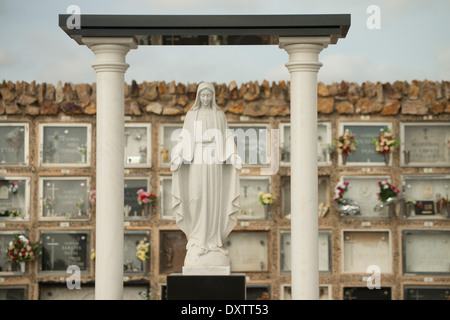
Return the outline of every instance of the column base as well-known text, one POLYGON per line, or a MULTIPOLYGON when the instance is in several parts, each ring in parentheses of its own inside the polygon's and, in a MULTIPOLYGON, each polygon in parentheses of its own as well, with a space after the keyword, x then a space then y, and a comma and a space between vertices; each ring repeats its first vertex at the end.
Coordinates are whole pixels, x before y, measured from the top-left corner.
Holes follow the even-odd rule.
POLYGON ((167 299, 170 300, 246 300, 246 291, 245 274, 217 275, 184 275, 180 273, 175 273, 167 276, 167 299))

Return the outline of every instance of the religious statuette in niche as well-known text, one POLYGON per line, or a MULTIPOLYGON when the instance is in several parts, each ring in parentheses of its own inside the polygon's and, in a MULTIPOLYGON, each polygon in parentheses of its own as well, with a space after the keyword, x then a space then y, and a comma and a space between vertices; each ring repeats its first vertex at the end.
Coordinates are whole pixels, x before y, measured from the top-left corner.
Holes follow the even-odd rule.
POLYGON ((184 232, 188 241, 186 247, 187 251, 184 263, 183 273, 193 272, 199 274, 205 273, 214 274, 215 269, 220 274, 229 274, 230 262, 227 251, 223 248, 225 240, 236 224, 240 198, 239 171, 241 167, 241 160, 238 156, 233 134, 229 128, 225 114, 217 105, 215 99, 215 90, 212 84, 203 82, 198 87, 195 103, 186 116, 178 142, 171 153, 172 189, 172 205, 178 227, 184 232))

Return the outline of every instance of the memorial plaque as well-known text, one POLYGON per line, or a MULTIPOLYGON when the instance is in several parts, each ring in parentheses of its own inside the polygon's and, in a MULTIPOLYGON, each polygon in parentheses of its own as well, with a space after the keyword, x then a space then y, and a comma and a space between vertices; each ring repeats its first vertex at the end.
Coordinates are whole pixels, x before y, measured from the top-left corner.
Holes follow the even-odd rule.
POLYGON ((449 175, 438 175, 434 176, 422 175, 408 176, 403 177, 402 187, 403 189, 403 208, 404 216, 413 219, 427 218, 440 219, 438 218, 447 219, 450 217, 450 206, 448 202, 449 195, 450 177, 449 175))
POLYGON ((184 264, 184 260, 186 255, 186 249, 187 241, 186 237, 184 233, 180 231, 160 231, 160 241, 159 266, 159 270, 160 274, 178 273, 182 272, 182 268, 184 264))
POLYGON ((344 245, 343 250, 343 271, 346 273, 366 273, 369 266, 374 265, 378 266, 381 273, 392 273, 392 261, 390 243, 390 236, 388 231, 344 231, 343 234, 344 245))
POLYGON ((141 189, 145 191, 149 190, 149 180, 146 178, 125 178, 124 185, 124 220, 142 219, 146 219, 151 218, 145 214, 147 213, 143 205, 139 205, 137 191, 141 189))
POLYGON ((228 251, 231 264, 231 272, 264 272, 268 271, 268 232, 231 232, 226 241, 224 246, 228 251))
POLYGON ((404 286, 404 300, 450 300, 450 286, 404 286))
MULTIPOLYGON (((329 182, 329 176, 319 176, 318 179, 318 216, 323 217, 329 212, 330 204, 330 199, 329 189, 330 191, 329 182)), ((290 219, 291 215, 291 186, 290 177, 282 177, 281 181, 282 207, 282 213, 283 217, 290 219)))
MULTIPOLYGON (((95 289, 94 285, 86 284, 82 284, 80 289, 69 290, 65 284, 41 284, 39 287, 39 299, 42 300, 95 300, 95 289)), ((141 284, 143 285, 124 285, 123 290, 123 300, 148 300, 148 291, 149 289, 147 285, 141 284)))
POLYGON ((165 177, 160 177, 160 202, 159 200, 160 208, 160 218, 165 220, 168 219, 174 220, 176 218, 172 209, 172 197, 171 193, 172 187, 172 177, 167 176, 165 177))
POLYGON ((408 230, 403 232, 403 270, 405 274, 441 274, 450 275, 450 232, 448 231, 408 230))
MULTIPOLYGON (((329 231, 319 231, 319 272, 324 273, 331 272, 331 235, 329 231)), ((280 263, 280 272, 291 272, 291 256, 292 252, 291 245, 291 231, 280 231, 280 252, 281 256, 280 263)))
POLYGON ((21 166, 28 164, 29 125, 26 123, 0 123, 0 166, 10 166, 8 165, 21 166))
POLYGON ((40 178, 40 217, 47 220, 70 219, 88 219, 90 216, 90 208, 88 196, 88 191, 90 188, 90 178, 78 178, 74 177, 72 178, 40 178))
POLYGON ((8 250, 10 242, 14 240, 14 234, 21 234, 28 238, 27 233, 16 231, 17 232, 9 231, 0 232, 0 274, 9 273, 20 272, 19 264, 13 263, 7 258, 6 254, 8 250))
POLYGON ((160 153, 159 157, 160 161, 160 166, 169 166, 171 159, 171 154, 173 147, 177 144, 179 136, 181 132, 183 125, 181 122, 176 124, 165 124, 161 125, 160 134, 160 153))
POLYGON ((41 271, 58 271, 65 272, 70 265, 75 265, 79 267, 81 271, 89 271, 89 255, 90 251, 89 240, 89 232, 79 231, 53 232, 41 232, 42 249, 41 266, 41 271))
POLYGON ((440 166, 450 166, 450 125, 448 123, 401 123, 402 141, 400 153, 402 166, 431 166, 435 167, 440 166))
POLYGON ((357 141, 357 149, 349 154, 347 158, 347 165, 385 165, 384 155, 383 155, 375 150, 375 146, 372 142, 372 139, 377 137, 388 128, 391 129, 391 123, 341 123, 340 128, 341 135, 348 129, 357 141))
POLYGON ((382 287, 379 289, 370 289, 366 287, 343 287, 343 300, 392 300, 391 287, 382 287))
MULTIPOLYGON (((320 166, 331 165, 331 159, 330 157, 329 148, 332 144, 331 129, 331 122, 319 122, 317 127, 318 137, 318 165, 320 166)), ((279 125, 280 131, 280 158, 282 166, 290 165, 291 159, 291 131, 289 123, 282 123, 279 125)))
POLYGON ((29 220, 30 193, 30 178, 22 177, 0 177, 0 220, 13 220, 22 219, 29 220))
POLYGON ((268 284, 247 284, 246 287, 246 300, 270 300, 270 285, 268 284))
MULTIPOLYGON (((136 273, 141 274, 148 271, 149 260, 142 260, 138 257, 137 252, 138 246, 143 244, 150 243, 150 231, 125 231, 124 240, 124 273, 136 273)), ((149 250, 150 253, 150 246, 148 246, 149 250)))
POLYGON ((266 177, 262 177, 240 176, 240 209, 238 213, 238 219, 268 219, 269 217, 270 206, 266 209, 268 209, 267 216, 265 210, 265 206, 259 202, 259 192, 263 192, 266 193, 270 192, 270 178, 266 177))
POLYGON ((151 124, 137 123, 128 123, 125 124, 124 133, 125 137, 124 144, 124 155, 125 167, 151 167, 151 124))
POLYGON ((24 286, 1 286, 0 289, 0 300, 26 300, 26 287, 24 286))
POLYGON ((344 182, 349 182, 348 191, 344 194, 344 198, 350 199, 354 201, 359 205, 360 211, 355 217, 362 217, 360 218, 372 217, 387 218, 390 214, 389 206, 386 206, 379 211, 374 210, 377 205, 381 203, 377 195, 380 191, 378 183, 380 181, 389 181, 389 176, 345 176, 342 178, 344 182))
POLYGON ((260 124, 245 125, 229 124, 229 128, 234 136, 238 154, 242 161, 242 166, 267 166, 270 162, 270 130, 268 125, 260 124))
POLYGON ((40 141, 41 165, 46 166, 90 166, 91 146, 91 124, 71 124, 41 124, 40 129, 40 141))

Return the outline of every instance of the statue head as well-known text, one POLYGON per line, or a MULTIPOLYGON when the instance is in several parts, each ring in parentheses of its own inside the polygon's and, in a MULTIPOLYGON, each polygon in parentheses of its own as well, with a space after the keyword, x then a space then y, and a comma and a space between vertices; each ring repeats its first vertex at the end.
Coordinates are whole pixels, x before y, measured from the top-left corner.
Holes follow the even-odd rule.
POLYGON ((214 87, 211 83, 207 82, 202 82, 198 85, 196 99, 194 104, 192 108, 191 109, 192 111, 197 110, 202 107, 210 107, 214 110, 220 110, 220 109, 216 103, 215 95, 215 91, 214 87))

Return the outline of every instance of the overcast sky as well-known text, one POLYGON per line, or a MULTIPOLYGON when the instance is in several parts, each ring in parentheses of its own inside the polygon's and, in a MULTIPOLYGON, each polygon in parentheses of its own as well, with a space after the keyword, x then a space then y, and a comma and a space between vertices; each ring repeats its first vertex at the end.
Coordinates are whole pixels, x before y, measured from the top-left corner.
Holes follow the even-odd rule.
MULTIPOLYGON (((319 72, 319 80, 327 84, 343 80, 361 83, 368 81, 393 82, 397 80, 450 80, 450 0, 189 0, 135 0, 127 1, 105 0, 20 0, 0 0, 0 80, 45 82, 54 84, 58 82, 89 83, 95 82, 95 73, 91 66, 95 57, 87 47, 78 45, 63 32, 58 25, 58 14, 66 13, 69 5, 77 5, 83 14, 283 14, 351 14, 351 26, 346 38, 322 51, 319 58, 324 65, 319 72), (373 12, 368 13, 367 8, 375 4, 380 10, 380 29, 367 28, 367 20, 372 21, 373 12)), ((188 83, 204 81, 213 81, 219 83, 228 83, 234 80, 238 83, 268 80, 269 82, 289 79, 289 74, 284 65, 288 59, 287 53, 276 46, 229 46, 175 47, 143 46, 127 54, 127 62, 131 65, 125 76, 126 82, 159 81, 188 83)))

